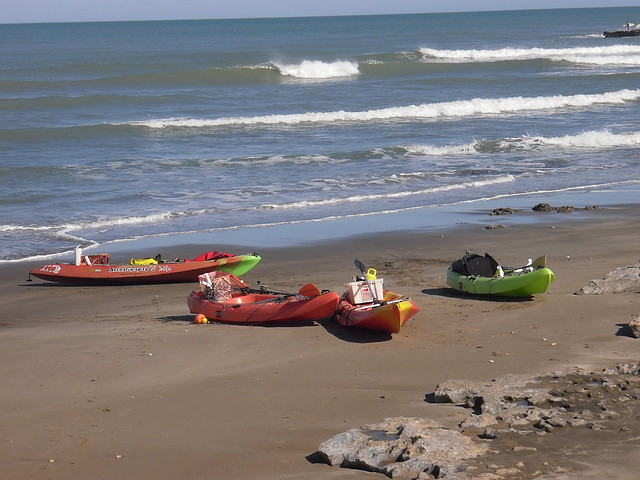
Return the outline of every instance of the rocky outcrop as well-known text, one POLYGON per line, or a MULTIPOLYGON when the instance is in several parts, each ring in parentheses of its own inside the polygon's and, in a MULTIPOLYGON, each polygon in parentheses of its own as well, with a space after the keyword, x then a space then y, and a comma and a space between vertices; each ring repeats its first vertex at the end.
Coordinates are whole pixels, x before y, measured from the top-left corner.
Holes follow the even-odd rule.
POLYGON ((596 280, 592 280, 575 292, 576 295, 581 295, 613 293, 625 292, 626 291, 640 290, 640 263, 621 267, 607 274, 604 278, 596 280))
POLYGON ((331 465, 382 473, 391 478, 431 479, 444 478, 455 480, 478 478, 504 479, 535 478, 542 475, 569 471, 565 454, 570 447, 564 439, 550 449, 558 452, 556 466, 547 461, 530 472, 524 460, 527 454, 537 455, 541 437, 574 428, 595 431, 615 432, 620 443, 639 437, 640 429, 636 424, 640 409, 640 365, 635 363, 618 365, 598 371, 580 369, 551 373, 538 377, 522 375, 507 375, 487 382, 452 380, 439 384, 431 396, 436 403, 451 403, 469 409, 469 413, 459 424, 457 430, 445 428, 430 419, 397 417, 385 419, 379 423, 348 430, 322 443, 316 455, 324 462, 331 465), (506 466, 498 462, 496 457, 511 462, 506 466))
MULTIPOLYGON (((533 427, 547 431, 552 431, 552 427, 585 425, 587 421, 593 421, 593 413, 577 412, 569 412, 566 407, 577 403, 578 398, 591 389, 578 384, 594 384, 600 387, 610 381, 605 377, 619 375, 615 368, 597 373, 576 370, 572 372, 535 378, 523 375, 507 375, 489 382, 466 382, 458 380, 446 382, 437 386, 434 397, 437 402, 445 402, 450 399, 472 410, 468 417, 460 423, 461 428, 484 429, 488 427, 494 427, 493 439, 498 433, 514 429, 520 429, 533 427), (557 390, 558 385, 567 383, 573 385, 571 389, 557 390), (554 385, 550 388, 549 379, 553 379, 554 385)), ((620 367, 620 371, 637 376, 639 367, 633 366, 620 367)))
POLYGON ((559 213, 572 213, 575 209, 575 207, 567 205, 568 206, 553 207, 547 203, 540 203, 536 205, 531 209, 537 212, 550 212, 555 211, 559 213))
POLYGON ((330 465, 382 473, 391 478, 402 477, 416 478, 423 473, 438 478, 448 471, 456 471, 461 460, 467 459, 486 453, 488 446, 477 442, 455 430, 448 429, 429 419, 415 418, 395 417, 385 419, 378 423, 364 426, 341 433, 322 443, 319 448, 320 457, 330 465))
MULTIPOLYGON (((570 205, 566 205, 557 207, 551 206, 549 203, 541 202, 532 207, 532 210, 538 212, 550 212, 567 213, 571 213, 576 210, 576 207, 570 205)), ((519 211, 510 207, 500 207, 492 210, 489 214, 493 216, 502 215, 510 215, 518 212, 519 211)), ((600 209, 599 205, 590 205, 584 207, 584 210, 590 211, 600 209)))
POLYGON ((509 215, 513 214, 517 212, 517 210, 510 207, 501 207, 493 209, 490 213, 490 215, 509 215))
POLYGON ((640 338, 640 314, 637 314, 628 324, 632 334, 634 338, 640 338))
POLYGON ((533 211, 542 212, 550 212, 555 210, 552 206, 547 203, 539 203, 532 208, 533 211))

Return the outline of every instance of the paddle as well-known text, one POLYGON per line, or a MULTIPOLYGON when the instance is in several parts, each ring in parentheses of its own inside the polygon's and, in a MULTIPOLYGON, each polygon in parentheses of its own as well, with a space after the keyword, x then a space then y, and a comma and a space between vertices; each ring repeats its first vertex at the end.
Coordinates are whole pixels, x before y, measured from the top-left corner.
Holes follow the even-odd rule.
POLYGON ((405 297, 401 297, 403 298, 387 301, 388 302, 384 302, 369 304, 365 305, 354 308, 354 310, 358 311, 360 310, 364 310, 381 306, 404 302, 405 301, 409 299, 405 297))
POLYGON ((243 290, 249 293, 278 295, 285 297, 301 296, 310 297, 321 295, 321 292, 319 288, 313 284, 307 284, 303 286, 299 289, 298 293, 294 293, 277 291, 267 289, 266 286, 261 285, 259 280, 257 283, 260 285, 260 289, 254 289, 246 287, 243 290))
POLYGON ((354 265, 359 269, 362 274, 364 278, 364 280, 371 293, 372 297, 374 303, 379 303, 379 302, 376 296, 375 291, 370 284, 367 278, 366 271, 367 270, 365 266, 362 262, 357 259, 354 260, 354 265))
POLYGON ((541 268, 545 268, 547 263, 547 259, 546 255, 544 255, 537 258, 533 261, 531 266, 535 269, 541 268))
POLYGON ((506 268, 505 271, 512 273, 521 273, 526 269, 531 268, 531 271, 546 267, 547 259, 546 254, 537 258, 532 262, 524 266, 515 268, 506 268))
POLYGON ((254 290, 255 293, 261 292, 259 293, 275 294, 280 296, 276 299, 268 299, 256 302, 257 303, 266 303, 291 299, 291 297, 313 297, 321 295, 321 292, 318 287, 312 284, 307 284, 300 288, 297 294, 280 292, 276 292, 265 290, 254 290))

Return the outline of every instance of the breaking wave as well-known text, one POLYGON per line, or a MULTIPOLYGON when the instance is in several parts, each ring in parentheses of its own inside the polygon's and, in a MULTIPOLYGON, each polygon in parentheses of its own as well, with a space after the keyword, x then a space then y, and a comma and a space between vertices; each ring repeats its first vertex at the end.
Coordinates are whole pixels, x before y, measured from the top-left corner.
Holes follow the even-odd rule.
POLYGON ((515 60, 548 59, 547 60, 600 65, 640 65, 640 46, 630 45, 614 45, 616 46, 570 48, 549 49, 545 48, 507 48, 491 50, 473 49, 444 50, 428 48, 420 48, 419 51, 424 60, 451 62, 455 63, 476 62, 491 62, 515 60))
MULTIPOLYGON (((156 213, 144 216, 138 216, 120 217, 108 219, 90 220, 60 225, 38 226, 29 226, 6 224, 0 225, 0 232, 23 231, 29 232, 46 231, 59 232, 60 235, 69 235, 69 232, 78 231, 88 229, 97 229, 109 227, 129 225, 136 225, 150 223, 154 223, 188 214, 186 213, 165 212, 167 213, 156 213)), ((70 237, 82 240, 80 237, 70 237)))
POLYGON ((274 62, 275 67, 279 70, 282 75, 305 79, 328 79, 354 76, 359 74, 358 63, 350 61, 343 61, 325 62, 319 61, 305 60, 297 64, 285 64, 274 62))
POLYGON ((481 187, 515 181, 515 177, 509 174, 507 174, 483 180, 446 185, 417 190, 363 195, 357 195, 341 198, 334 198, 319 200, 308 200, 284 203, 280 204, 264 204, 257 207, 260 209, 282 209, 303 208, 332 205, 336 205, 348 203, 366 202, 374 200, 393 199, 439 192, 481 187))
POLYGON ((587 94, 528 97, 484 98, 393 107, 363 111, 346 111, 312 112, 293 114, 281 114, 247 117, 225 117, 210 119, 182 118, 172 118, 130 122, 129 125, 140 126, 157 129, 175 127, 191 128, 269 125, 294 125, 314 123, 359 122, 410 119, 422 119, 429 120, 443 118, 457 118, 510 113, 515 114, 546 110, 552 110, 568 108, 587 108, 597 104, 622 104, 640 99, 640 89, 622 90, 597 94, 587 94))
POLYGON ((467 144, 446 146, 424 145, 412 145, 400 147, 410 154, 433 156, 452 155, 464 155, 482 153, 495 153, 532 150, 548 147, 601 149, 635 147, 640 147, 640 132, 616 133, 605 131, 588 131, 580 134, 555 137, 525 136, 495 140, 477 140, 467 144))

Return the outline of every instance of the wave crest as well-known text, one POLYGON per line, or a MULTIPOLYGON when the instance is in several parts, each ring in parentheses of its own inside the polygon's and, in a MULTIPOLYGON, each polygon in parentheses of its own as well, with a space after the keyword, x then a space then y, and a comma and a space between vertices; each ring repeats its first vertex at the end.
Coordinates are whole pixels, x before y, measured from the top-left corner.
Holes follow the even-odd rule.
POLYGON ((640 132, 614 133, 607 130, 600 131, 588 131, 580 134, 557 137, 525 136, 495 140, 478 140, 468 144, 439 146, 431 145, 415 145, 401 146, 409 155, 444 156, 469 155, 480 153, 498 153, 518 151, 528 151, 548 147, 601 149, 633 147, 640 147, 640 132))
POLYGON ((257 207, 259 209, 281 209, 304 208, 350 203, 367 202, 374 200, 400 198, 418 195, 470 188, 476 188, 495 184, 506 183, 515 181, 515 177, 510 174, 506 174, 484 180, 474 181, 441 186, 418 190, 376 194, 362 195, 340 198, 333 198, 321 200, 309 200, 277 204, 264 204, 257 207))
POLYGON ((420 48, 419 51, 424 60, 448 61, 453 63, 476 62, 491 62, 515 60, 545 59, 555 61, 564 61, 574 63, 581 63, 601 65, 640 65, 640 46, 630 45, 614 45, 616 46, 596 47, 566 48, 553 49, 543 48, 507 48, 490 50, 472 49, 445 50, 428 48, 420 48))
POLYGON ((282 75, 305 79, 324 79, 348 77, 360 74, 357 62, 347 61, 342 61, 326 62, 314 60, 305 60, 297 64, 285 64, 276 62, 272 62, 282 75))
POLYGON ((128 125, 154 128, 181 127, 191 127, 195 128, 212 127, 271 125, 295 125, 309 123, 362 122, 382 120, 421 119, 427 120, 450 117, 455 118, 509 113, 514 114, 574 107, 587 108, 596 104, 621 104, 640 99, 640 90, 625 89, 601 94, 587 94, 528 97, 478 98, 448 102, 393 107, 363 111, 312 112, 293 114, 279 114, 249 117, 225 117, 209 119, 172 118, 132 122, 128 125))

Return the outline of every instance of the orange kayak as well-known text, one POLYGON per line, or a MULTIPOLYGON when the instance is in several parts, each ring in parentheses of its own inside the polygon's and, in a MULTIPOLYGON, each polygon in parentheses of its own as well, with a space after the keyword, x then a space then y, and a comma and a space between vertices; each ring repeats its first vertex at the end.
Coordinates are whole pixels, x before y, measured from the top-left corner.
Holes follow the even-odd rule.
POLYGON ((340 298, 337 293, 327 291, 321 292, 316 286, 309 284, 302 287, 298 293, 284 293, 250 289, 244 282, 233 275, 226 275, 219 272, 212 272, 207 279, 200 277, 201 290, 191 292, 188 297, 187 302, 190 312, 196 314, 202 314, 210 321, 224 323, 251 324, 285 324, 304 323, 328 318, 333 316, 340 298), (231 288, 220 289, 216 284, 227 282, 231 288))
POLYGON ((403 325, 421 309, 410 299, 388 290, 384 290, 384 299, 379 302, 371 302, 355 305, 348 301, 348 295, 344 294, 341 298, 338 304, 336 318, 341 325, 383 331, 393 333, 398 333, 403 325))
POLYGON ((68 263, 51 263, 32 269, 28 275, 48 281, 68 284, 85 285, 157 284, 162 283, 193 282, 198 281, 198 276, 206 272, 217 270, 242 275, 248 271, 260 261, 261 257, 255 253, 244 255, 233 255, 220 252, 209 252, 191 260, 173 261, 165 262, 154 259, 131 260, 131 264, 110 264, 108 254, 90 255, 83 256, 77 259, 76 264, 68 263))

